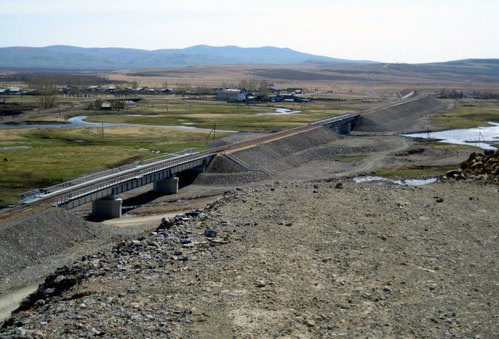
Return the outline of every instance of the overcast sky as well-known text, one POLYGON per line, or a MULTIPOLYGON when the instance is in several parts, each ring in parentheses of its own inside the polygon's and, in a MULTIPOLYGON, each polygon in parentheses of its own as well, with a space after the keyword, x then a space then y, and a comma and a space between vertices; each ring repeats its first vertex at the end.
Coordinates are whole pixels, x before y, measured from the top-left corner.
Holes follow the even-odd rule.
POLYGON ((0 0, 0 46, 44 46, 60 44, 88 47, 125 47, 145 49, 180 48, 201 44, 218 46, 231 45, 246 47, 275 46, 291 48, 303 52, 339 58, 372 60, 390 62, 419 62, 442 61, 469 58, 499 58, 499 0, 243 0, 28 0, 0 0))

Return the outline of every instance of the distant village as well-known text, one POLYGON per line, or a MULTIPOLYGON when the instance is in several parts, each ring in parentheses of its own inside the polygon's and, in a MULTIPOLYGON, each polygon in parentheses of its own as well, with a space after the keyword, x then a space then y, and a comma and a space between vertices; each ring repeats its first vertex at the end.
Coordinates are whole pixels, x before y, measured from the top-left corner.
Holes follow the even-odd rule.
MULTIPOLYGON (((157 88, 149 87, 117 86, 112 84, 110 85, 91 85, 83 88, 74 86, 58 86, 53 88, 51 94, 64 97, 93 98, 98 99, 101 110, 109 110, 132 106, 143 96, 172 95, 176 95, 193 99, 200 99, 222 101, 230 103, 242 103, 246 104, 268 102, 290 102, 307 103, 311 101, 311 98, 305 96, 303 88, 291 88, 279 89, 271 84, 265 87, 265 90, 249 90, 245 88, 186 88, 180 85, 178 88, 170 87, 157 88), (112 100, 108 97, 112 95, 112 100)), ((2 102, 1 97, 16 95, 39 96, 46 95, 48 89, 34 89, 19 87, 8 87, 6 88, 0 88, 0 102, 2 102)), ((98 107, 92 107, 94 110, 98 107)))

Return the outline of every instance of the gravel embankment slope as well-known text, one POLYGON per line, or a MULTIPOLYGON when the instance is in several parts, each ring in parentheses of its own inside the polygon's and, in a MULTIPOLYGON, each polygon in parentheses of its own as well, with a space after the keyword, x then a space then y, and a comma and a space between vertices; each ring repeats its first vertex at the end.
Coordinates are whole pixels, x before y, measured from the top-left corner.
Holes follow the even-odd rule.
POLYGON ((442 102, 428 95, 396 105, 386 108, 377 109, 369 113, 365 113, 361 115, 360 119, 355 128, 358 131, 368 131, 372 132, 383 131, 390 131, 400 133, 427 130, 433 127, 430 122, 429 117, 445 109, 446 105, 442 102))
POLYGON ((31 216, 19 221, 0 226, 0 280, 15 272, 38 261, 39 262, 52 255, 57 254, 74 245, 84 240, 96 237, 98 233, 98 225, 89 223, 66 212, 60 209, 51 209, 36 216, 31 216))
POLYGON ((68 337, 102 335, 108 337, 231 337, 235 336, 366 337, 499 337, 497 318, 499 294, 497 279, 499 200, 498 186, 470 182, 442 183, 416 188, 374 183, 366 184, 343 183, 343 188, 337 188, 337 181, 314 183, 296 183, 288 182, 258 185, 230 192, 204 212, 177 219, 172 224, 138 240, 124 242, 110 251, 92 256, 52 275, 24 307, 26 311, 18 313, 0 330, 0 335, 68 337))
POLYGON ((57 267, 86 253, 94 251, 99 248, 107 245, 114 240, 132 236, 140 233, 142 229, 123 229, 86 221, 74 214, 58 208, 49 208, 47 211, 30 216, 26 216, 21 220, 0 226, 0 298, 4 293, 8 294, 10 289, 23 286, 27 283, 30 284, 52 271, 57 267))

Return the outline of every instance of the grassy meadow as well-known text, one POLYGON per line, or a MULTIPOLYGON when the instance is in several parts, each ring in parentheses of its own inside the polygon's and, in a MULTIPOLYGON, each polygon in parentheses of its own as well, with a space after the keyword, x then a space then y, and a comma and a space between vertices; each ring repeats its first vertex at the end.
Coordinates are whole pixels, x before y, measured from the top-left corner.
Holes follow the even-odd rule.
POLYGON ((148 127, 106 127, 102 135, 102 128, 87 127, 81 128, 0 130, 0 147, 25 146, 30 147, 23 149, 0 149, 0 207, 19 202, 19 194, 34 188, 45 187, 90 173, 145 159, 156 157, 163 153, 170 153, 194 147, 198 150, 208 149, 207 137, 209 133, 202 131, 179 130, 148 127))
POLYGON ((148 99, 142 102, 136 107, 121 111, 114 112, 90 111, 80 111, 72 112, 72 115, 89 115, 88 121, 93 122, 143 124, 144 125, 180 125, 211 129, 215 126, 221 130, 254 131, 275 131, 295 127, 306 124, 311 121, 345 113, 348 111, 337 107, 334 103, 314 102, 305 104, 297 103, 282 103, 259 105, 229 104, 221 102, 207 101, 195 101, 148 99), (274 113, 277 106, 299 111, 301 113, 277 115, 265 113, 274 113))
POLYGON ((469 128, 481 126, 487 126, 489 122, 499 122, 499 108, 496 101, 477 101, 475 100, 472 106, 465 106, 462 104, 456 104, 454 108, 432 119, 432 123, 438 126, 444 127, 452 129, 457 128, 469 128))

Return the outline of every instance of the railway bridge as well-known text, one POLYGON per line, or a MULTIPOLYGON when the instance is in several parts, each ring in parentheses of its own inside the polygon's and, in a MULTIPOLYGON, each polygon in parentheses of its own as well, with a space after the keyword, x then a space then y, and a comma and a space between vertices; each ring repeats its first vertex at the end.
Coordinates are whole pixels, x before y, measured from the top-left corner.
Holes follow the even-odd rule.
POLYGON ((71 209, 92 202, 92 214, 97 217, 104 218, 121 218, 122 200, 117 195, 151 183, 155 192, 166 194, 173 194, 178 191, 179 179, 177 175, 182 172, 192 170, 201 172, 205 170, 212 159, 218 154, 226 154, 238 150, 254 147, 260 144, 307 132, 323 126, 330 128, 341 134, 348 134, 352 129, 359 118, 359 114, 345 114, 318 121, 315 121, 307 125, 271 134, 258 138, 233 144, 205 152, 189 154, 172 158, 157 158, 145 163, 137 163, 98 173, 53 186, 28 192, 21 195, 24 204, 31 204, 43 201, 49 201, 55 206, 71 209))

